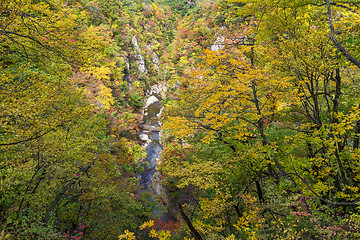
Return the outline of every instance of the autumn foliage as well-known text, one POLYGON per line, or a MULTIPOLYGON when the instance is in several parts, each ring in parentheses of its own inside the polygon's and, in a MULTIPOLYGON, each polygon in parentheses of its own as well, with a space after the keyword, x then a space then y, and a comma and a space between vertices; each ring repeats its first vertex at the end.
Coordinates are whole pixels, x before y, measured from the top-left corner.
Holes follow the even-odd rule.
POLYGON ((200 0, 186 1, 164 0, 152 1, 134 0, 58 0, 36 1, 2 0, 0 7, 0 239, 278 239, 358 239, 360 235, 360 180, 359 145, 360 123, 359 83, 360 77, 359 6, 356 1, 334 0, 200 0), (143 189, 140 182, 146 154, 138 135, 145 100, 151 93, 162 99, 161 142, 163 150, 156 169, 164 189, 162 196, 154 196, 152 191, 143 189), (155 93, 154 87, 166 86, 167 92, 155 93), (161 215, 163 207, 172 217, 171 221, 161 215))

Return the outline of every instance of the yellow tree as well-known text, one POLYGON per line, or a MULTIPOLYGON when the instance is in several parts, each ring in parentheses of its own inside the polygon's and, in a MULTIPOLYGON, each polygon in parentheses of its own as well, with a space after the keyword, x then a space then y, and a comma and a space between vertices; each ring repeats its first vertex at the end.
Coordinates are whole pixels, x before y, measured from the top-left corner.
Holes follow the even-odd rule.
MULTIPOLYGON (((286 236, 271 229, 281 229, 286 232, 292 231, 291 236, 302 236, 314 234, 311 229, 320 232, 321 236, 343 236, 345 230, 338 221, 330 224, 337 225, 337 230, 331 233, 328 222, 319 223, 316 219, 323 214, 313 203, 321 202, 322 206, 331 209, 342 206, 355 206, 358 201, 356 182, 358 167, 356 160, 358 140, 357 130, 353 130, 358 114, 355 93, 357 88, 349 78, 354 72, 341 58, 329 40, 328 22, 326 5, 307 1, 227 1, 232 3, 224 27, 232 30, 231 37, 225 36, 224 51, 206 51, 199 67, 192 69, 194 73, 190 78, 184 78, 176 99, 168 104, 168 115, 163 126, 192 148, 183 158, 174 158, 164 155, 164 173, 179 181, 178 187, 195 186, 201 189, 221 189, 222 195, 212 200, 229 199, 229 206, 239 206, 236 192, 255 190, 258 203, 262 203, 264 223, 270 229, 267 233, 271 238, 286 236), (206 155, 205 151, 213 151, 215 141, 228 147, 227 152, 217 146, 223 156, 206 155), (282 221, 284 216, 303 223, 294 228, 282 221), (301 201, 301 206, 290 203, 290 199, 301 201), (272 228, 271 217, 279 220, 272 228), (290 206, 302 209, 301 211, 291 211, 290 206), (218 177, 222 171, 229 179, 218 177), (233 191, 225 198, 226 188, 233 191), (279 198, 291 193, 292 198, 279 198), (304 196, 314 198, 310 201, 304 200, 304 196), (236 154, 229 154, 229 146, 236 154), (236 26, 241 26, 241 30, 235 31, 236 26), (201 140, 206 144, 200 145, 197 140, 201 140), (237 181, 230 182, 231 177, 237 181)), ((226 213, 227 204, 210 204, 206 194, 208 209, 204 200, 200 201, 201 213, 212 210, 213 214, 226 213), (215 209, 214 205, 226 207, 215 209)), ((336 24, 352 29, 351 19, 357 17, 356 13, 346 15, 336 24)), ((254 221, 246 235, 262 234, 254 221)), ((205 234, 218 230, 211 224, 202 229, 205 234)), ((246 224, 240 209, 235 207, 242 224, 246 224)), ((268 231, 262 224, 262 233, 268 231)), ((349 31, 344 38, 351 36, 349 31)))
MULTIPOLYGON (((183 79, 182 85, 184 89, 180 90, 177 100, 170 103, 167 107, 164 128, 175 136, 186 141, 189 137, 200 141, 204 144, 199 145, 190 141, 200 153, 190 157, 192 163, 179 163, 182 159, 175 159, 164 157, 164 172, 170 177, 180 178, 178 188, 190 185, 206 190, 212 189, 216 193, 214 198, 201 198, 200 205, 204 212, 205 218, 219 216, 219 224, 217 231, 221 231, 225 211, 230 207, 237 210, 238 194, 244 189, 248 188, 253 182, 257 182, 259 200, 263 198, 259 181, 259 171, 268 169, 269 165, 273 164, 283 170, 275 158, 265 157, 271 154, 272 148, 266 136, 265 131, 271 119, 278 109, 277 102, 287 84, 283 79, 273 76, 265 70, 255 69, 251 64, 251 59, 247 59, 243 52, 251 52, 251 47, 242 47, 235 51, 217 51, 205 50, 201 65, 193 71, 192 77, 188 79, 183 79), (242 184, 231 185, 240 180, 242 184), (215 153, 204 153, 205 149, 215 153), (217 151, 223 151, 221 157, 217 151), (181 168, 175 167, 180 164, 181 168)), ((201 229, 209 234, 213 229, 208 225, 199 225, 201 229)))
POLYGON ((107 220, 112 219, 117 223, 108 228, 107 234, 118 234, 116 225, 126 224, 130 214, 141 218, 148 214, 139 201, 135 203, 136 179, 125 179, 129 174, 124 171, 123 164, 131 165, 142 156, 143 150, 124 140, 120 147, 124 154, 123 158, 110 155, 111 144, 114 140, 107 136, 107 120, 99 113, 109 108, 112 103, 110 73, 115 64, 111 63, 104 67, 101 64, 107 55, 104 51, 105 44, 113 44, 107 31, 99 27, 86 26, 87 14, 73 1, 2 1, 0 16, 0 68, 0 113, 1 197, 1 223, 19 238, 37 238, 44 237, 50 239, 61 238, 66 230, 76 230, 78 223, 88 223, 89 227, 99 229, 96 238, 103 238, 107 220), (84 84, 75 84, 70 79, 74 73, 84 72, 100 82, 94 101, 90 101, 84 92, 84 84), (127 214, 115 214, 125 208, 131 211, 127 214), (98 214, 104 217, 99 222, 98 214), (94 102, 99 106, 96 112, 94 102))

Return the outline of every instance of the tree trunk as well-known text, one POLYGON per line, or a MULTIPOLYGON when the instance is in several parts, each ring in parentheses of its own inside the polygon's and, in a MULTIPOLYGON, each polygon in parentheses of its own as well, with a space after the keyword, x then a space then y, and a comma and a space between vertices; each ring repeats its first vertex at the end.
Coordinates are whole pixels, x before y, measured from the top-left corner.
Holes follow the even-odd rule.
POLYGON ((182 218, 183 218, 196 240, 201 240, 203 239, 200 234, 195 228, 188 217, 187 216, 185 212, 183 210, 182 206, 179 204, 178 204, 182 218))

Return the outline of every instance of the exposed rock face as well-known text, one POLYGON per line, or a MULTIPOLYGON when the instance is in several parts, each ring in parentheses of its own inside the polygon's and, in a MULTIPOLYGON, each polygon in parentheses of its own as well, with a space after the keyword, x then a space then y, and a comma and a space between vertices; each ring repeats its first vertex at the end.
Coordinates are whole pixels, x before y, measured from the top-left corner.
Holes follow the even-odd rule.
POLYGON ((127 82, 129 91, 133 91, 132 80, 129 73, 130 71, 130 61, 128 56, 125 56, 124 59, 127 72, 124 77, 123 79, 127 82))
MULTIPOLYGON (((160 209, 167 208, 167 197, 168 195, 166 189, 161 184, 162 180, 161 175, 156 169, 156 167, 159 162, 160 155, 162 148, 160 141, 161 130, 160 116, 163 108, 161 100, 165 98, 167 89, 165 81, 150 87, 150 90, 146 91, 147 98, 144 105, 142 115, 142 121, 139 125, 140 130, 138 133, 138 139, 142 142, 142 146, 147 153, 147 157, 143 161, 148 163, 144 171, 141 175, 140 181, 143 188, 148 190, 155 196, 164 204, 154 208, 154 214, 159 213, 160 209)), ((142 74, 148 74, 148 71, 146 67, 144 58, 141 53, 137 38, 134 36, 132 39, 132 43, 135 55, 135 59, 138 64, 138 71, 142 74)), ((159 69, 159 58, 155 52, 153 52, 152 61, 154 69, 159 69)), ((161 219, 167 221, 174 218, 167 213, 161 215, 161 219)), ((125 61, 127 70, 130 71, 130 62, 128 58, 125 61)), ((129 84, 131 85, 131 79, 128 79, 129 84)), ((151 49, 150 44, 147 48, 151 49)))
POLYGON ((127 70, 130 71, 130 62, 128 57, 123 58, 125 59, 125 62, 127 70))
POLYGON ((223 49, 225 47, 224 44, 225 38, 222 36, 218 36, 217 38, 211 47, 212 52, 213 51, 217 51, 223 49))
POLYGON ((154 52, 153 51, 153 55, 152 62, 153 62, 156 69, 159 69, 159 59, 156 53, 154 52))
POLYGON ((135 55, 138 62, 138 69, 140 73, 142 73, 147 74, 148 72, 145 65, 145 61, 143 56, 141 55, 141 51, 138 45, 138 42, 135 36, 132 39, 132 43, 134 47, 134 49, 136 53, 136 55, 135 55))
POLYGON ((151 86, 151 88, 149 92, 149 95, 154 95, 154 94, 159 96, 164 99, 166 96, 167 89, 166 84, 166 82, 160 82, 159 84, 151 86))

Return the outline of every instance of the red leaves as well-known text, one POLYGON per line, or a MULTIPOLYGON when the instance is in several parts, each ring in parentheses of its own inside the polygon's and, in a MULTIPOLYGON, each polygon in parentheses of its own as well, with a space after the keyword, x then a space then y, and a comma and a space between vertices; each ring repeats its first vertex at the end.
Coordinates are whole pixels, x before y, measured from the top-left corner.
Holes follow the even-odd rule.
POLYGON ((159 231, 163 230, 166 231, 176 232, 179 227, 180 227, 180 223, 177 221, 170 220, 169 222, 165 222, 161 220, 154 220, 154 224, 153 228, 159 231))
POLYGON ((185 157, 181 154, 176 152, 177 151, 173 151, 170 153, 170 157, 179 157, 179 159, 181 159, 185 157))

